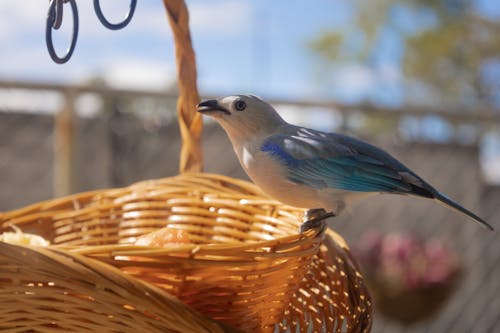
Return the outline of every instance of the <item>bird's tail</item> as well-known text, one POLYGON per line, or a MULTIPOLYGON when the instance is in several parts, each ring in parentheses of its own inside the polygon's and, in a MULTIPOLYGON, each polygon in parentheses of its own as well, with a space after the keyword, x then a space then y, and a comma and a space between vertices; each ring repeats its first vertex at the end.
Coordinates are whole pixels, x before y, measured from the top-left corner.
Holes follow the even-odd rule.
POLYGON ((434 196, 435 200, 447 207, 455 210, 470 217, 470 218, 484 227, 490 230, 494 230, 493 227, 481 218, 472 212, 463 207, 459 204, 453 200, 444 195, 444 194, 438 192, 434 194, 434 196))

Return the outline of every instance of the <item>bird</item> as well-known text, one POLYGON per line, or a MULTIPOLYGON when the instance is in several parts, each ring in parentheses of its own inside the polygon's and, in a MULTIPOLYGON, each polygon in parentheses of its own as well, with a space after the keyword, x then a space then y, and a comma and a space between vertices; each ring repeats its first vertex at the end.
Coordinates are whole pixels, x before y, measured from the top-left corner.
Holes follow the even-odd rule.
POLYGON ((227 134, 241 165, 250 178, 266 194, 284 204, 301 208, 323 210, 337 216, 353 203, 374 195, 388 193, 433 199, 448 208, 464 214, 487 229, 493 230, 493 227, 477 215, 437 190, 422 178, 384 150, 362 140, 342 134, 324 132, 287 123, 271 105, 255 95, 246 94, 228 96, 201 101, 196 107, 197 112, 212 118, 220 124, 227 134))

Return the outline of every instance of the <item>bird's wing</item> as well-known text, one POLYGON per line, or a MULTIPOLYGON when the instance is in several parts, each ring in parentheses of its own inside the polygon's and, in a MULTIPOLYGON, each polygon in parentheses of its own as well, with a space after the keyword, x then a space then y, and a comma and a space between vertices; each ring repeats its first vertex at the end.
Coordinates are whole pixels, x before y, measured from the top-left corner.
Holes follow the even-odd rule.
POLYGON ((375 192, 384 192, 408 194, 414 194, 430 198, 434 197, 435 190, 410 170, 387 153, 380 149, 362 141, 347 136, 336 134, 330 134, 298 127, 294 127, 282 134, 277 134, 270 137, 261 145, 261 150, 268 153, 278 159, 287 166, 288 177, 290 181, 320 189, 325 188, 332 188, 350 191, 375 192))
POLYGON ((373 192, 384 192, 415 195, 433 199, 448 207, 464 214, 492 231, 492 226, 475 214, 438 191, 385 151, 355 138, 337 134, 330 134, 292 126, 280 133, 267 138, 261 147, 262 151, 266 152, 278 159, 287 167, 288 177, 290 181, 320 189, 332 188, 350 191, 373 192))

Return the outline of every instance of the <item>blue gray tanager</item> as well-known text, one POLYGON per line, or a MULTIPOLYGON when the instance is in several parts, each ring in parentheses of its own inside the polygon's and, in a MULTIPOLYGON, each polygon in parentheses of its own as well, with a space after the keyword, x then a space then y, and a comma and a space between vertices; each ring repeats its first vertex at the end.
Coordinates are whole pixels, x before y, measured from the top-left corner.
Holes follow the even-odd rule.
POLYGON ((336 215, 353 202, 377 193, 388 193, 418 196, 435 200, 466 215, 489 229, 494 229, 481 218, 438 191, 400 162, 386 152, 370 144, 348 136, 332 133, 327 133, 289 124, 283 120, 271 105, 253 95, 235 95, 201 102, 197 107, 197 111, 210 116, 220 123, 227 133, 242 166, 249 176, 265 193, 283 203, 293 206, 312 209, 323 209, 336 215))

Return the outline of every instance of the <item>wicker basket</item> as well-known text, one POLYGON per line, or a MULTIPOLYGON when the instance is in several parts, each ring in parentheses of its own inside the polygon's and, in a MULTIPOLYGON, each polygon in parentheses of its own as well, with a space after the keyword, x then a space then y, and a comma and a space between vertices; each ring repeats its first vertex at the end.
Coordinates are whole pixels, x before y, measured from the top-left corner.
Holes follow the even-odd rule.
POLYGON ((211 333, 238 332, 224 327, 203 316, 161 290, 139 280, 129 277, 118 270, 93 259, 53 248, 40 248, 12 245, 0 242, 0 332, 140 332, 200 332, 211 333))
POLYGON ((251 183, 222 176, 201 173, 202 157, 199 143, 202 126, 201 119, 193 110, 199 100, 196 85, 196 70, 189 32, 187 8, 182 0, 163 0, 175 40, 179 85, 178 116, 183 142, 180 159, 180 176, 143 182, 124 188, 94 191, 34 204, 24 208, 0 214, 0 232, 8 231, 15 224, 25 232, 39 234, 53 243, 47 248, 17 246, 0 243, 0 328, 12 332, 94 331, 127 332, 272 332, 279 326, 279 331, 322 332, 370 332, 372 300, 341 236, 321 227, 298 233, 304 211, 283 205, 266 197, 251 183), (166 226, 187 233, 190 242, 159 248, 130 245, 140 236, 166 226))
MULTIPOLYGON (((318 329, 324 324, 331 329, 344 325, 349 329, 369 326, 370 301, 359 274, 341 241, 333 239, 332 233, 328 233, 327 240, 319 252, 324 229, 298 233, 302 211, 265 198, 254 184, 222 176, 207 174, 184 174, 171 178, 143 182, 124 188, 84 193, 56 200, 44 202, 0 215, 0 221, 3 230, 14 224, 28 232, 42 235, 53 242, 53 247, 62 253, 83 255, 119 268, 127 274, 162 288, 205 315, 247 332, 272 331, 277 323, 294 328, 298 326, 305 329, 311 320, 318 329), (131 245, 137 237, 167 225, 186 233, 191 243, 174 245, 164 248, 142 247, 131 245)), ((52 283, 59 284, 51 275, 52 283)))

